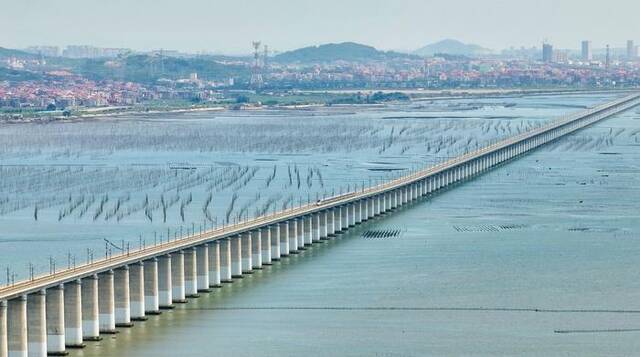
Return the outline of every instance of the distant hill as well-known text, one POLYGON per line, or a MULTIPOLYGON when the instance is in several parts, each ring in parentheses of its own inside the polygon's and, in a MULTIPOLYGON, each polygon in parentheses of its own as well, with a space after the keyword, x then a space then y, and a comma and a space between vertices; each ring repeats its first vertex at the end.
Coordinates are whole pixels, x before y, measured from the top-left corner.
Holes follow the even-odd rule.
POLYGON ((209 58, 190 58, 162 57, 155 55, 141 55, 135 54, 120 57, 116 59, 64 59, 58 58, 50 62, 54 64, 72 71, 90 79, 98 80, 107 79, 114 79, 145 83, 152 83, 161 78, 173 79, 188 78, 191 73, 197 73, 200 79, 209 80, 222 80, 232 77, 244 78, 250 74, 248 69, 243 66, 222 64, 209 58))
POLYGON ((461 55, 461 56, 476 57, 482 55, 492 54, 492 50, 473 44, 466 44, 456 40, 446 39, 441 41, 425 46, 413 52, 415 54, 421 56, 432 56, 436 54, 461 55))
POLYGON ((318 46, 311 46, 283 53, 278 55, 273 58, 274 61, 284 63, 291 63, 295 62, 304 63, 313 63, 338 61, 361 62, 375 60, 384 60, 406 58, 415 58, 415 56, 391 51, 380 51, 373 47, 361 44, 350 42, 326 44, 318 46))
POLYGON ((10 49, 0 47, 0 58, 7 58, 11 57, 22 58, 37 58, 38 56, 20 50, 10 49))

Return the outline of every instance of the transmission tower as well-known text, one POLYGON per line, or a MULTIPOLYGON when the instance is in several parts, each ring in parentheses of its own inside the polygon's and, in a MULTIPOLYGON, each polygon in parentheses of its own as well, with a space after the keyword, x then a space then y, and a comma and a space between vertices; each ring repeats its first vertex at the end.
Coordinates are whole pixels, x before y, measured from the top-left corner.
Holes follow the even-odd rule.
POLYGON ((254 41, 252 43, 254 50, 254 62, 252 70, 252 73, 250 81, 250 85, 255 88, 260 88, 263 84, 263 80, 261 68, 260 63, 260 49, 261 41, 254 41))

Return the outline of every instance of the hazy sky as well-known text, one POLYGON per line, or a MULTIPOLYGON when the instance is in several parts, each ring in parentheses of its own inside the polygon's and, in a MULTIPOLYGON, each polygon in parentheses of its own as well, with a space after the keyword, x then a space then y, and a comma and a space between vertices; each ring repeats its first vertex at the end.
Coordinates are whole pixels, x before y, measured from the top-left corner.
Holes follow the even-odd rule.
POLYGON ((143 50, 164 48, 186 51, 205 51, 232 53, 249 53, 251 40, 257 39, 280 51, 308 45, 330 42, 354 41, 372 45, 382 49, 414 49, 443 38, 453 38, 495 49, 513 46, 539 46, 545 38, 561 48, 577 48, 581 39, 591 39, 596 47, 603 47, 606 43, 622 48, 627 39, 635 39, 640 42, 640 0, 632 0, 369 0, 0 0, 0 47, 22 48, 30 45, 51 44, 55 45, 86 44, 108 47, 126 47, 143 50))

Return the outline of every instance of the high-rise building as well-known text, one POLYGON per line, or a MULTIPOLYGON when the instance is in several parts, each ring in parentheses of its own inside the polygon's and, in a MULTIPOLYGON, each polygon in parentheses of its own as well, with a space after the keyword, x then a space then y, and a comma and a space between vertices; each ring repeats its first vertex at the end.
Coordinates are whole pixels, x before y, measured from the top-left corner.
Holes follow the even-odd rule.
POLYGON ((584 40, 586 41, 582 41, 582 46, 581 57, 582 61, 587 62, 589 62, 593 60, 592 48, 592 44, 591 41, 590 41, 584 40))
POLYGON ((551 44, 545 43, 543 45, 543 53, 542 58, 543 62, 549 63, 553 61, 553 47, 551 44))
POLYGON ((632 59, 636 59, 638 56, 638 49, 635 45, 634 41, 632 40, 628 40, 627 43, 627 59, 632 60, 632 59))

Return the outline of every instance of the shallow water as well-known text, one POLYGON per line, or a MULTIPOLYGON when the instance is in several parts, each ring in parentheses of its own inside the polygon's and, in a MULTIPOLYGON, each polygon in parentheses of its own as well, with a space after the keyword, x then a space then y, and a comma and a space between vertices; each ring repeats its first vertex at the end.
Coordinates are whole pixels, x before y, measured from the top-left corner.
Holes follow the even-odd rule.
POLYGON ((322 244, 262 270, 136 326, 72 354, 76 356, 200 356, 217 355, 250 356, 324 356, 531 355, 634 356, 640 348, 640 284, 636 259, 640 253, 640 174, 640 152, 636 134, 640 131, 640 115, 633 111, 608 120, 451 189, 363 225, 337 239, 322 244), (403 230, 399 237, 384 239, 363 239, 365 231, 399 227, 403 230), (585 145, 586 138, 613 137, 620 132, 606 149, 585 145))
MULTIPOLYGON (((58 269, 110 254, 120 254, 123 250, 175 238, 187 232, 273 211, 404 174, 410 169, 434 163, 489 142, 541 124, 553 117, 608 100, 617 95, 582 94, 551 97, 543 96, 441 101, 374 108, 332 108, 307 111, 281 111, 202 113, 159 117, 118 117, 67 123, 0 125, 0 268, 9 267, 16 280, 27 279, 30 263, 36 272, 49 272, 51 258, 58 269), (420 116, 436 116, 429 119, 415 119, 420 116), (162 202, 167 206, 165 218, 162 202), (231 204, 234 193, 238 198, 231 204)), ((582 145, 595 148, 609 148, 604 135, 590 136, 563 149, 571 150, 582 145)), ((0 283, 6 283, 5 274, 1 274, 0 283)))

